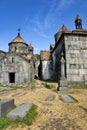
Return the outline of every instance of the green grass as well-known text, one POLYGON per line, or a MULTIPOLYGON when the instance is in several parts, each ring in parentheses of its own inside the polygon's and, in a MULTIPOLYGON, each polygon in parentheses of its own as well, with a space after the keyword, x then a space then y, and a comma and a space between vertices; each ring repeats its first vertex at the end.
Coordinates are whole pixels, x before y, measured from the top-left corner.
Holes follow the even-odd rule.
POLYGON ((3 130, 10 125, 13 121, 12 121, 6 118, 8 117, 4 116, 0 119, 0 130, 3 130))
MULTIPOLYGON (((0 120, 0 130, 6 130, 4 129, 11 125, 13 128, 13 126, 16 127, 20 124, 21 125, 26 124, 27 125, 31 125, 35 120, 38 114, 37 109, 37 107, 34 103, 31 108, 24 119, 22 120, 17 120, 19 119, 15 120, 11 120, 6 117, 6 115, 3 116, 0 120)), ((15 105, 14 108, 16 107, 15 105)))
POLYGON ((34 79, 32 82, 28 83, 28 88, 29 86, 33 86, 37 83, 36 82, 34 79))
POLYGON ((55 88, 55 86, 49 83, 47 83, 43 82, 42 85, 44 85, 46 88, 51 89, 55 88))
MULTIPOLYGON (((23 88, 28 88, 26 87, 34 86, 36 83, 34 79, 33 81, 25 84, 21 84, 17 85, 13 86, 15 85, 11 86, 6 86, 0 85, 1 88, 6 87, 9 89, 7 90, 15 90, 23 88)), ((8 91, 6 90, 1 90, 4 91, 8 91)))
POLYGON ((34 122, 38 114, 37 110, 37 106, 33 104, 33 105, 30 110, 27 114, 24 120, 25 124, 30 125, 33 123, 33 120, 34 122))
POLYGON ((57 81, 50 79, 46 79, 48 80, 43 80, 41 81, 53 83, 57 83, 57 81))

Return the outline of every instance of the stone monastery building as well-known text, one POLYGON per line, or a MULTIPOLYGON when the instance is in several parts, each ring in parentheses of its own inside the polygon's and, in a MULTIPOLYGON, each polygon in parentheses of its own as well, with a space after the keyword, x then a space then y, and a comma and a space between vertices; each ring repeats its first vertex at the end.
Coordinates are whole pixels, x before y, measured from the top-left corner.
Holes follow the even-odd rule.
POLYGON ((34 55, 33 52, 34 49, 31 44, 29 46, 20 35, 20 33, 19 31, 17 37, 12 40, 8 45, 9 46, 9 50, 8 52, 0 51, 0 84, 7 85, 12 85, 21 84, 29 82, 33 80, 35 75, 39 76, 38 75, 37 70, 39 62, 38 61, 38 57, 39 57, 38 55, 34 55))
POLYGON ((71 31, 66 27, 63 25, 55 35, 55 44, 51 44, 50 46, 50 50, 48 51, 41 51, 42 76, 42 79, 53 79, 59 82, 60 84, 60 86, 70 86, 87 85, 87 30, 83 29, 82 24, 82 20, 78 15, 75 20, 75 25, 76 29, 71 31))
POLYGON ((36 77, 39 77, 44 80, 50 79, 55 80, 59 82, 60 86, 70 86, 87 85, 87 30, 83 29, 82 24, 82 20, 78 15, 75 20, 75 27, 76 29, 71 31, 66 27, 63 25, 55 35, 55 43, 50 45, 50 49, 48 50, 41 50, 40 52, 40 56, 38 55, 33 54, 33 51, 34 49, 31 44, 29 45, 26 43, 20 35, 20 32, 18 32, 18 36, 11 41, 8 45, 9 45, 9 50, 8 52, 0 51, 0 84, 20 84, 29 82, 33 80, 35 76, 36 77))

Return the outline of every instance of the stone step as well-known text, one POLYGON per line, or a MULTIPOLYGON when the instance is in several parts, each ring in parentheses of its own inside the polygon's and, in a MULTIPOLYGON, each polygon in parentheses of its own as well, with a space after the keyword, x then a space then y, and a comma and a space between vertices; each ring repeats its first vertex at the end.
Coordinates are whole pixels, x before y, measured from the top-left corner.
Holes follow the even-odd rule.
POLYGON ((16 108, 7 114, 7 117, 10 119, 14 120, 19 119, 20 120, 24 119, 24 118, 26 115, 28 111, 29 111, 33 104, 31 103, 25 103, 21 105, 16 108))
POLYGON ((68 95, 64 94, 60 94, 59 96, 62 101, 68 103, 73 103, 77 101, 72 97, 68 95))
POLYGON ((4 99, 6 100, 1 100, 0 103, 0 119, 5 113, 6 115, 8 111, 11 110, 14 105, 14 99, 4 99))

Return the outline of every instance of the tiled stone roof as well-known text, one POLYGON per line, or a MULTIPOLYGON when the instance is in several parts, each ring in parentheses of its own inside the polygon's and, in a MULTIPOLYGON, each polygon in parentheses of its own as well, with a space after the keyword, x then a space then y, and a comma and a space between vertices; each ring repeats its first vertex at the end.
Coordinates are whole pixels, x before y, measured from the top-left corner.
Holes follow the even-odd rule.
POLYGON ((40 52, 41 58, 41 60, 44 61, 44 60, 47 61, 50 59, 50 51, 48 51, 44 50, 46 51, 42 51, 40 52))
POLYGON ((18 32, 18 36, 13 39, 9 44, 14 43, 22 43, 27 44, 24 40, 20 35, 18 32))
POLYGON ((70 30, 66 27, 64 26, 66 25, 63 25, 58 32, 70 32, 70 30))

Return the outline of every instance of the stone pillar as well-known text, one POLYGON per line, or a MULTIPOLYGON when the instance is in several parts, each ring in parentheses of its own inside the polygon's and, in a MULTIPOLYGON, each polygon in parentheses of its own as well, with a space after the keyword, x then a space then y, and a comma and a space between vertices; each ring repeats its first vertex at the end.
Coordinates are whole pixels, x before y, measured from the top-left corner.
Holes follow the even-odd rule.
POLYGON ((67 80, 65 76, 65 60, 62 54, 61 61, 61 75, 59 83, 59 91, 66 91, 67 89, 68 84, 67 86, 67 80))

